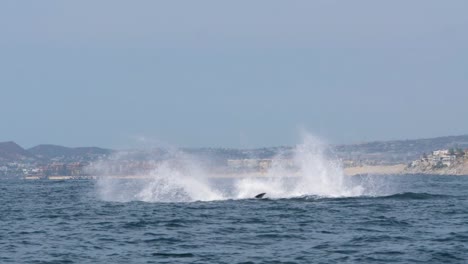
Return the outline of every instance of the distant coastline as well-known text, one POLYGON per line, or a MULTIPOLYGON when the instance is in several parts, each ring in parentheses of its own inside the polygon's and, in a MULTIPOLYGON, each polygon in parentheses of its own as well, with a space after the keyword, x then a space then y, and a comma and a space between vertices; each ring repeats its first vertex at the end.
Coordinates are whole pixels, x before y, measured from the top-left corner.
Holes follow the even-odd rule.
MULTIPOLYGON (((165 161, 173 159, 186 159, 190 157, 197 161, 201 167, 207 168, 207 172, 215 177, 263 177, 268 170, 278 162, 294 171, 294 147, 290 146, 250 149, 210 148, 186 148, 174 153, 167 149, 159 148, 140 150, 126 150, 122 151, 92 147, 71 148, 62 146, 48 145, 40 145, 26 150, 12 141, 0 142, 0 180, 9 178, 22 179, 92 179, 99 175, 107 174, 117 177, 139 177, 136 175, 148 175, 165 161), (101 162, 106 162, 106 171, 98 172, 88 169, 101 162), (181 153, 185 153, 179 157, 173 157, 181 153)), ((355 175, 370 174, 374 175, 417 174, 456 175, 468 175, 468 135, 460 135, 427 139, 379 141, 345 145, 330 145, 325 147, 323 154, 328 160, 335 161, 342 166, 345 175, 355 175)))

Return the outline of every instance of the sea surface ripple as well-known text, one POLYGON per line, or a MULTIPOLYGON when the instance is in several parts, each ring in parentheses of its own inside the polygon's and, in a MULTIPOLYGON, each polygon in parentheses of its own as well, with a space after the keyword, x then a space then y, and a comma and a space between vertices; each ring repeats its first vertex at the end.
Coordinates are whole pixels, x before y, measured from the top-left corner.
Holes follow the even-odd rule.
POLYGON ((0 263, 468 263, 468 176, 414 176, 389 176, 386 180, 399 182, 400 190, 389 195, 333 198, 311 196, 283 199, 248 199, 182 203, 112 202, 100 200, 93 181, 0 181, 0 263))

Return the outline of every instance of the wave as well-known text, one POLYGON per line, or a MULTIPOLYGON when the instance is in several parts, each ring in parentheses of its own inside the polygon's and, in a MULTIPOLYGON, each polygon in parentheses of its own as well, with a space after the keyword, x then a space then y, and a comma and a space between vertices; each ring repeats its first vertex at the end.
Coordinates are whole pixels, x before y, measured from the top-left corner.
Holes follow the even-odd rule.
POLYGON ((399 193, 386 196, 382 196, 378 198, 385 199, 392 199, 411 200, 418 200, 435 199, 446 198, 453 197, 449 195, 435 194, 427 193, 421 192, 423 193, 407 192, 402 192, 404 193, 399 193))

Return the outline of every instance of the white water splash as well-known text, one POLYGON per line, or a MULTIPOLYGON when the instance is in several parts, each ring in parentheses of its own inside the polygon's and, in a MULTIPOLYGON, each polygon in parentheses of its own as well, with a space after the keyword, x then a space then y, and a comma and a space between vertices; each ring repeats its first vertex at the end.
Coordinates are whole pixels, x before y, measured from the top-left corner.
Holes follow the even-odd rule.
MULTIPOLYGON (((184 201, 207 201, 223 199, 223 196, 210 186, 205 174, 201 170, 195 166, 181 167, 175 167, 165 161, 163 164, 150 174, 151 179, 145 187, 134 196, 139 200, 150 202, 155 201, 168 202, 175 201, 179 202, 184 201)), ((185 165, 189 164, 188 161, 185 165)))
POLYGON ((266 178, 244 179, 237 182, 238 198, 247 198, 252 196, 261 192, 268 192, 268 197, 277 198, 282 198, 295 197, 309 195, 329 197, 356 196, 362 195, 365 190, 361 186, 351 182, 349 177, 345 176, 340 163, 336 160, 326 158, 324 152, 325 146, 321 141, 309 134, 304 134, 302 144, 296 146, 293 156, 289 164, 285 164, 281 158, 273 160, 272 168, 268 172, 266 178))
MULTIPOLYGON (((223 197, 216 189, 211 187, 206 173, 197 164, 193 158, 179 151, 174 151, 171 154, 172 158, 157 163, 156 168, 148 173, 134 175, 134 178, 122 178, 109 176, 106 162, 95 164, 91 170, 107 173, 107 175, 99 177, 97 183, 97 189, 100 196, 103 200, 124 202, 129 201, 162 202, 180 202, 221 200, 223 197)), ((119 155, 114 160, 124 159, 119 155)))
POLYGON ((285 198, 305 196, 336 197, 344 197, 366 195, 373 192, 359 183, 353 182, 350 177, 344 175, 340 162, 326 157, 324 153, 325 146, 319 139, 305 133, 303 143, 295 147, 291 156, 285 158, 285 154, 279 154, 272 162, 271 168, 263 175, 259 177, 233 177, 229 192, 217 185, 206 172, 198 165, 194 158, 179 152, 174 158, 159 163, 157 168, 138 180, 118 179, 110 177, 101 177, 98 181, 97 188, 102 199, 114 201, 130 201, 134 200, 150 202, 173 202, 208 201, 228 199, 240 199, 251 198, 260 193, 267 193, 266 197, 273 198, 285 198))

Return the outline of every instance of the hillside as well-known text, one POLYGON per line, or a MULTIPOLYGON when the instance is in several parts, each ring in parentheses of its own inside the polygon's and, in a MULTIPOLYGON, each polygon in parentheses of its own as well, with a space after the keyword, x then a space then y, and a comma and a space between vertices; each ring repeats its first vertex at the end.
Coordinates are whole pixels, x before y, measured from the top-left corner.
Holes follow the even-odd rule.
POLYGON ((23 148, 14 142, 9 141, 7 142, 0 142, 0 165, 12 162, 21 162, 25 161, 30 162, 35 162, 46 163, 52 161, 74 162, 75 161, 91 161, 103 156, 111 154, 113 150, 106 149, 95 147, 84 147, 72 148, 54 145, 41 145, 28 149, 23 148))
MULTIPOLYGON (((367 143, 343 145, 331 145, 326 152, 330 155, 342 159, 346 166, 377 165, 384 165, 405 164, 419 158, 424 153, 430 153, 434 150, 453 148, 457 148, 468 149, 468 135, 463 135, 459 136, 452 136, 423 139, 365 142, 367 143)), ((32 161, 37 160, 42 162, 55 161, 71 162, 78 161, 91 161, 103 156, 106 156, 115 152, 114 150, 106 149, 95 147, 83 147, 73 148, 55 145, 43 144, 26 150, 15 143, 10 141, 8 142, 0 142, 0 160, 2 163, 15 161, 30 160, 32 161)), ((201 159, 217 164, 223 164, 229 159, 270 159, 281 153, 286 157, 291 155, 292 147, 271 147, 269 148, 246 149, 208 148, 182 149, 185 153, 193 155, 201 159)), ((167 151, 160 150, 158 151, 152 150, 150 158, 156 159, 167 157, 167 151)), ((142 156, 147 157, 145 150, 134 150, 133 158, 142 156)))
POLYGON ((85 147, 71 148, 62 146, 46 144, 42 144, 29 149, 28 148, 28 152, 37 157, 43 159, 66 158, 75 158, 87 156, 93 156, 106 155, 112 153, 112 150, 95 147, 85 147))
POLYGON ((338 156, 344 159, 354 160, 358 159, 363 160, 370 160, 379 161, 385 164, 390 164, 405 163, 418 158, 424 153, 430 153, 434 150, 453 148, 460 148, 464 149, 468 148, 468 135, 462 135, 458 136, 450 136, 424 139, 404 140, 382 141, 368 142, 359 144, 341 145, 334 146, 334 150, 338 156))
POLYGON ((23 160, 29 158, 34 158, 34 155, 33 155, 14 142, 10 141, 6 142, 0 142, 0 161, 11 162, 23 160))

